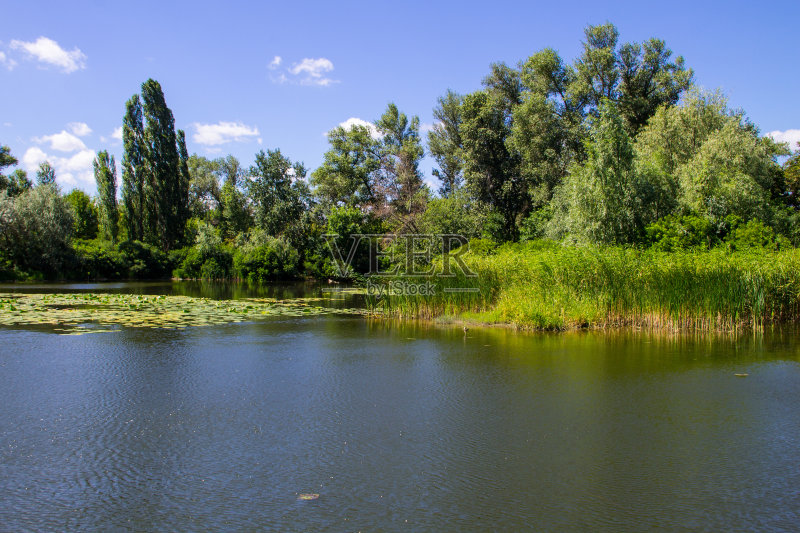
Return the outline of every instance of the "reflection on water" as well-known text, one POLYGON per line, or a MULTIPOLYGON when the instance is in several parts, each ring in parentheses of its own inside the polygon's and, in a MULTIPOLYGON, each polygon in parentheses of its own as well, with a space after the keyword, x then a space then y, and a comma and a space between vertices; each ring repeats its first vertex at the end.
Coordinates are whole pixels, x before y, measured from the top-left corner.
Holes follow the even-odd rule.
POLYGON ((800 344, 794 331, 734 336, 653 335, 642 333, 519 334, 500 329, 461 328, 338 317, 296 318, 176 331, 124 329, 120 332, 70 338, 16 329, 0 329, 0 530, 268 530, 283 531, 432 530, 436 531, 537 530, 792 530, 798 522, 800 474, 796 464, 800 433, 800 344), (300 493, 319 493, 317 501, 298 501, 300 493))

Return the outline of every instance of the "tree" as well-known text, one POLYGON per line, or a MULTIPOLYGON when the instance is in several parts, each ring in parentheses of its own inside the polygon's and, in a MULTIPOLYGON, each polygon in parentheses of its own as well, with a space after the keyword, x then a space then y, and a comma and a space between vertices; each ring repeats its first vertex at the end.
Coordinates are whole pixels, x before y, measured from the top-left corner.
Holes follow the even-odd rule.
POLYGON ((28 179, 27 174, 23 169, 15 169, 8 178, 7 188, 6 191, 9 196, 17 196, 26 191, 30 190, 33 186, 32 182, 28 179))
POLYGON ((630 134, 635 135, 660 106, 677 104, 681 94, 692 85, 693 70, 685 68, 683 58, 679 55, 674 62, 670 60, 672 53, 661 40, 652 38, 642 44, 628 43, 618 47, 619 32, 613 24, 606 24, 587 27, 584 32, 583 52, 574 64, 574 74, 568 87, 572 100, 581 104, 585 113, 596 114, 603 99, 608 99, 619 104, 619 108, 630 134))
POLYGON ((68 203, 59 193, 55 185, 51 184, 25 190, 15 197, 0 194, 0 252, 4 253, 17 266, 25 270, 41 272, 50 275, 56 275, 64 272, 71 255, 70 242, 73 230, 72 214, 68 203))
POLYGON ((55 184, 55 171, 51 164, 47 161, 43 161, 39 166, 37 172, 37 185, 48 185, 55 184))
POLYGON ((528 208, 527 187, 520 174, 520 158, 518 154, 509 150, 508 139, 511 133, 509 102, 511 98, 507 93, 489 89, 472 93, 465 97, 462 107, 462 123, 459 131, 463 144, 465 182, 474 196, 492 209, 492 216, 497 222, 494 236, 500 240, 515 240, 518 235, 517 222, 528 208))
POLYGON ((17 169, 8 176, 3 174, 4 169, 11 166, 15 166, 18 162, 16 158, 12 156, 8 146, 2 145, 0 148, 0 191, 5 191, 10 196, 16 196, 32 187, 31 183, 28 179, 25 171, 21 169, 17 169))
POLYGON ((432 174, 440 180, 441 184, 439 194, 443 197, 449 197, 460 187, 463 180, 463 162, 461 154, 462 142, 459 130, 462 121, 461 108, 463 97, 453 92, 448 90, 446 94, 438 99, 437 107, 434 108, 433 113, 436 122, 428 135, 428 150, 440 168, 432 170, 432 174))
POLYGON ((773 210, 777 205, 774 196, 775 183, 782 178, 781 169, 776 160, 777 156, 786 155, 781 147, 769 138, 761 138, 750 128, 734 121, 729 121, 721 128, 711 133, 692 159, 677 171, 682 191, 681 204, 691 212, 705 217, 719 228, 725 223, 727 217, 733 215, 746 222, 754 218, 770 223, 773 217, 773 210))
POLYGON ((798 143, 798 149, 793 156, 786 160, 783 166, 784 172, 784 177, 788 194, 787 202, 795 208, 800 208, 800 143, 798 143))
POLYGON ((292 227, 302 221, 303 215, 308 209, 311 195, 305 182, 306 171, 301 163, 293 163, 277 149, 264 152, 263 150, 256 154, 255 163, 250 170, 251 180, 248 187, 254 206, 256 226, 272 236, 278 236, 291 231, 292 227))
POLYGON ((637 240, 648 220, 641 220, 643 202, 647 188, 641 182, 635 170, 633 145, 616 104, 609 100, 604 100, 600 106, 598 115, 592 122, 589 139, 586 144, 587 159, 584 165, 574 164, 564 182, 559 188, 554 199, 556 213, 551 223, 550 234, 555 237, 567 236, 577 241, 612 244, 631 243, 637 240))
POLYGON ((171 249, 183 241, 185 228, 185 214, 188 210, 188 172, 181 161, 189 158, 181 156, 174 125, 174 118, 172 112, 167 106, 161 86, 156 80, 149 79, 142 86, 142 106, 144 122, 144 151, 147 173, 147 178, 145 187, 146 207, 144 211, 145 231, 145 239, 152 244, 160 245, 165 251, 171 249))
POLYGON ((382 194, 388 201, 387 209, 383 216, 398 216, 400 228, 408 224, 408 217, 420 212, 424 207, 426 198, 422 191, 423 185, 422 176, 419 170, 419 163, 424 153, 419 136, 419 118, 415 116, 410 119, 404 114, 400 112, 394 103, 389 103, 385 112, 375 124, 381 138, 380 154, 381 158, 381 184, 382 194))
POLYGON ((355 125, 347 130, 340 126, 330 131, 327 136, 331 147, 324 155, 324 162, 311 176, 311 182, 316 196, 328 207, 340 205, 354 207, 368 211, 381 203, 376 190, 377 180, 377 172, 381 167, 380 150, 380 142, 374 138, 368 126, 355 125))
POLYGON ((174 219, 176 238, 176 243, 183 243, 185 236, 185 227, 191 215, 189 204, 189 191, 191 178, 188 165, 188 161, 189 157, 185 141, 185 133, 182 129, 177 131, 177 145, 179 161, 178 170, 178 181, 174 195, 173 199, 174 219))
POLYGON ((146 184, 149 180, 146 176, 144 130, 141 103, 138 95, 133 95, 127 103, 122 129, 124 152, 122 164, 122 197, 128 236, 128 240, 144 240, 145 236, 144 218, 147 207, 146 192, 146 184))
POLYGON ((126 111, 123 121, 123 140, 124 146, 122 195, 129 240, 143 240, 167 251, 183 243, 186 223, 190 215, 189 202, 190 174, 188 165, 189 159, 185 143, 185 134, 181 131, 175 132, 173 114, 166 104, 162 88, 156 80, 149 79, 141 86, 141 98, 135 94, 126 104, 126 111))
POLYGON ((192 217, 208 221, 214 212, 218 217, 221 206, 221 193, 219 179, 219 159, 213 160, 194 154, 188 158, 187 165, 190 177, 189 194, 189 206, 192 217))
POLYGON ((116 168, 114 157, 109 155, 107 151, 100 151, 93 163, 94 175, 97 187, 99 204, 98 214, 100 230, 103 238, 112 242, 116 242, 118 234, 118 208, 116 194, 117 190, 116 175, 116 168))
POLYGON ((74 189, 68 194, 64 196, 70 207, 72 212, 73 226, 73 234, 75 238, 84 239, 93 239, 97 237, 98 229, 98 216, 97 209, 92 202, 91 198, 84 192, 78 189, 74 189))

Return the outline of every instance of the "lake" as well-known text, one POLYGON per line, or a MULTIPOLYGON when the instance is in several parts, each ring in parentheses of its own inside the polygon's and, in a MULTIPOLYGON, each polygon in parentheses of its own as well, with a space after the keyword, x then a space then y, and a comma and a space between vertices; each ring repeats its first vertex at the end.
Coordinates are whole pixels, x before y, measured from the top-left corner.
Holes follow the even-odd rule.
MULTIPOLYGON (((128 530, 208 531, 231 530, 322 531, 480 531, 546 530, 635 531, 649 530, 780 531, 797 529, 800 517, 800 335, 793 330, 727 335, 655 334, 634 331, 525 334, 498 328, 474 328, 381 320, 334 314, 308 317, 274 316, 252 321, 177 330, 119 327, 114 332, 69 336, 55 334, 50 327, 0 327, 0 529, 5 531, 128 530), (299 500, 300 494, 319 494, 313 501, 299 500)), ((0 292, 91 292, 188 295, 221 298, 323 296, 325 287, 298 285, 251 289, 239 286, 165 282, 142 283, 0 286, 0 292)), ((359 305, 357 294, 344 301, 332 298, 328 305, 359 305)))

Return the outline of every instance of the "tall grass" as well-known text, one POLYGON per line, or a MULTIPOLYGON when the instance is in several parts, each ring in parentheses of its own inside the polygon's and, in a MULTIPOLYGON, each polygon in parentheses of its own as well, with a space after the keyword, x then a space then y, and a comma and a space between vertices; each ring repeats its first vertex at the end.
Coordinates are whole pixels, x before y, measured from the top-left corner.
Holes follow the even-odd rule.
POLYGON ((389 315, 424 318, 447 316, 534 329, 567 329, 581 327, 632 326, 677 329, 727 330, 800 320, 800 250, 735 252, 720 250, 669 253, 616 247, 571 247, 548 243, 504 245, 490 255, 465 254, 466 264, 477 276, 436 277, 404 281, 432 283, 434 294, 429 296, 391 295, 373 303, 389 315), (479 289, 476 293, 447 291, 464 288, 479 289))

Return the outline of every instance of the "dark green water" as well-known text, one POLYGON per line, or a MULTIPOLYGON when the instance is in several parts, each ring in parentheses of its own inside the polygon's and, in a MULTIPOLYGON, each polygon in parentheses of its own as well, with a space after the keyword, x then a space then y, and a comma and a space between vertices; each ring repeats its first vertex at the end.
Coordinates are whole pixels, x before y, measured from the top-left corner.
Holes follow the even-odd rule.
MULTIPOLYGON (((641 531, 645 530, 794 531, 800 522, 800 338, 796 332, 738 336, 672 336, 635 333, 524 335, 497 329, 470 329, 369 321, 362 318, 329 316, 309 318, 274 318, 260 322, 181 330, 136 330, 62 337, 41 329, 0 329, 0 530, 7 531, 189 531, 515 531, 641 531), (298 501, 299 493, 319 493, 316 501, 298 501)), ((70 285, 69 290, 163 292, 229 297, 250 295, 246 289, 220 286, 146 284, 70 285)), ((286 297, 319 289, 291 287, 261 290, 286 297)), ((22 290, 67 290, 62 286, 26 287, 22 290)))

